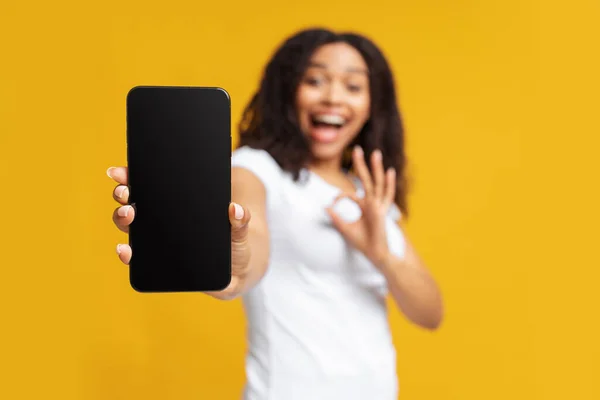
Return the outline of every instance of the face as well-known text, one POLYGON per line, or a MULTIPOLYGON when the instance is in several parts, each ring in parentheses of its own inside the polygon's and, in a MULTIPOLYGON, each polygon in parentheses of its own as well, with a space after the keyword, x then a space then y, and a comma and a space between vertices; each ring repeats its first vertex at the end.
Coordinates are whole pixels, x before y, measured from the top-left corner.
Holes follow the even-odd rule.
POLYGON ((344 150, 360 131, 370 116, 370 95, 367 65, 359 52, 350 45, 343 43, 333 43, 321 47, 313 55, 310 63, 302 79, 298 89, 296 103, 300 126, 303 132, 309 140, 313 157, 320 161, 337 161, 341 159, 344 150))

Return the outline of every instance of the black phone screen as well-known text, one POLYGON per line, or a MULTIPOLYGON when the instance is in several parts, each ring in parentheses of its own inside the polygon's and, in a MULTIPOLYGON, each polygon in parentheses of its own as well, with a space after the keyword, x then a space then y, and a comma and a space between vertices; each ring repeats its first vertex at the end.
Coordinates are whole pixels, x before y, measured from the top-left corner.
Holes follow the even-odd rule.
POLYGON ((222 290, 229 284, 231 277, 231 239, 228 209, 231 197, 230 175, 231 161, 230 98, 225 90, 218 88, 188 87, 138 87, 132 89, 127 96, 127 156, 130 202, 136 212, 129 230, 129 243, 132 249, 130 268, 130 285, 139 292, 181 292, 222 290))

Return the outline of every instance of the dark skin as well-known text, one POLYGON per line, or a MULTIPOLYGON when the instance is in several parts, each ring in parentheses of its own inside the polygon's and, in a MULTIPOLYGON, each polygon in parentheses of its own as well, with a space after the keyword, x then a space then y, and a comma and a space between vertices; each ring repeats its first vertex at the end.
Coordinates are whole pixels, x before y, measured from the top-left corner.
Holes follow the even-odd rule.
MULTIPOLYGON (((400 258, 389 252, 385 223, 387 213, 394 200, 396 178, 394 169, 384 171, 379 150, 373 152, 370 160, 366 161, 362 149, 356 148, 353 152, 354 173, 360 178, 366 195, 362 198, 355 197, 355 187, 341 168, 342 154, 369 117, 370 103, 366 65, 357 51, 345 44, 329 44, 315 53, 312 67, 299 89, 296 104, 302 128, 310 142, 313 155, 309 168, 328 182, 340 188, 343 194, 337 200, 347 197, 356 202, 362 210, 362 218, 352 223, 346 223, 332 210, 333 204, 327 209, 334 225, 346 240, 365 255, 386 279, 390 293, 401 312, 413 323, 427 329, 437 329, 443 318, 442 296, 436 283, 410 241, 406 239, 404 256, 400 258), (332 134, 310 125, 310 117, 316 114, 334 116, 345 121, 344 126, 332 134), (371 173, 366 163, 371 162, 371 173)), ((238 297, 254 287, 267 271, 270 251, 265 188, 261 181, 249 171, 241 168, 232 168, 232 203, 229 210, 229 217, 232 227, 232 282, 224 291, 207 293, 215 298, 226 300, 238 297)), ((124 233, 135 217, 133 209, 128 204, 127 167, 110 168, 108 173, 118 184, 113 193, 113 198, 121 205, 113 212, 113 222, 124 233)), ((125 244, 117 246, 118 258, 127 265, 131 258, 131 248, 125 244)), ((177 214, 174 218, 185 217, 177 214)))
MULTIPOLYGON (((399 258, 389 252, 385 230, 385 217, 394 195, 395 176, 393 168, 385 172, 377 152, 373 154, 371 161, 374 174, 370 175, 361 149, 356 149, 353 153, 357 174, 361 181, 366 195, 359 199, 354 192, 354 187, 344 174, 340 177, 345 181, 344 192, 337 200, 346 197, 350 198, 360 206, 363 215, 358 221, 351 223, 344 222, 330 207, 328 211, 334 225, 348 242, 363 253, 381 272, 386 278, 391 295, 400 309, 413 323, 428 329, 435 329, 440 325, 442 318, 442 307, 441 296, 436 284, 410 242, 406 239, 406 254, 404 258, 399 258)), ((207 294, 219 299, 226 300, 238 297, 257 283, 266 271, 268 255, 268 234, 264 216, 264 207, 258 207, 260 218, 253 230, 249 228, 251 216, 248 208, 242 207, 242 213, 236 216, 236 203, 230 205, 230 219, 232 226, 232 248, 233 280, 229 287, 221 292, 212 292, 207 294), (250 248, 257 249, 255 257, 251 255, 250 248)), ((113 220, 118 228, 128 233, 128 227, 134 218, 134 210, 128 206, 127 171, 125 167, 109 169, 109 175, 120 184, 113 192, 114 199, 125 206, 116 209, 113 214, 113 220), (126 216, 124 210, 129 210, 126 216)), ((233 179, 234 196, 259 204, 264 201, 264 189, 261 183, 247 171, 235 168, 232 173, 233 179)), ((118 249, 119 257, 123 263, 128 264, 131 258, 131 248, 127 245, 120 245, 118 249)))
POLYGON ((353 164, 364 188, 365 194, 362 198, 357 197, 354 190, 343 193, 337 200, 348 197, 361 207, 362 216, 358 221, 350 223, 345 222, 330 207, 328 211, 334 225, 347 241, 364 254, 381 272, 385 276, 391 295, 402 312, 414 323, 424 328, 435 329, 440 325, 443 312, 441 295, 436 283, 412 245, 406 238, 406 255, 401 259, 390 252, 385 229, 385 220, 388 210, 394 199, 395 189, 395 173, 393 169, 384 171, 380 153, 376 150, 370 159, 373 173, 370 175, 362 150, 358 148, 353 151, 353 164))

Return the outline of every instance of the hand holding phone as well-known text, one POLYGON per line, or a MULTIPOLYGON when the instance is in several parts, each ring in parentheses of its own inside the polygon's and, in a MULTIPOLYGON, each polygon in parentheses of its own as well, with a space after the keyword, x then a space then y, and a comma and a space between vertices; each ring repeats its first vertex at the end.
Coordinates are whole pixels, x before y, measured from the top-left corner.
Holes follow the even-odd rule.
MULTIPOLYGON (((228 287, 221 291, 209 291, 205 293, 219 299, 229 299, 235 297, 246 275, 250 256, 250 250, 247 245, 248 228, 251 218, 249 210, 244 206, 231 203, 228 212, 231 229, 231 281, 228 287)), ((117 228, 123 232, 129 233, 129 227, 135 217, 135 210, 129 205, 128 174, 127 166, 109 168, 108 174, 117 184, 112 193, 113 199, 120 204, 113 212, 112 219, 117 228)), ((117 252, 120 261, 129 266, 132 254, 131 247, 127 244, 118 245, 117 252)), ((170 218, 186 218, 185 210, 173 214, 170 218)), ((170 210, 164 210, 168 215, 170 210)))
POLYGON ((134 87, 127 95, 127 168, 112 169, 109 174, 122 185, 115 189, 115 198, 124 205, 115 212, 115 223, 129 233, 129 245, 120 247, 121 254, 130 266, 130 284, 138 292, 187 292, 192 291, 213 292, 232 291, 236 285, 234 267, 240 268, 243 260, 232 260, 232 246, 236 244, 235 237, 245 230, 249 214, 240 220, 235 218, 235 206, 231 204, 231 171, 230 100, 228 94, 220 88, 174 87, 134 87))

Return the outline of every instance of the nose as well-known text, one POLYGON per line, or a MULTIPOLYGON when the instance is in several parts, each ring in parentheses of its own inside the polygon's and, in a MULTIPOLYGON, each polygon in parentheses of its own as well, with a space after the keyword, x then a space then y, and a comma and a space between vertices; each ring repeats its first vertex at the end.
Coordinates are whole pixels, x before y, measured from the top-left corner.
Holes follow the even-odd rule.
POLYGON ((324 100, 327 104, 332 105, 336 105, 340 104, 343 100, 343 87, 339 82, 333 81, 327 87, 324 94, 324 100))

